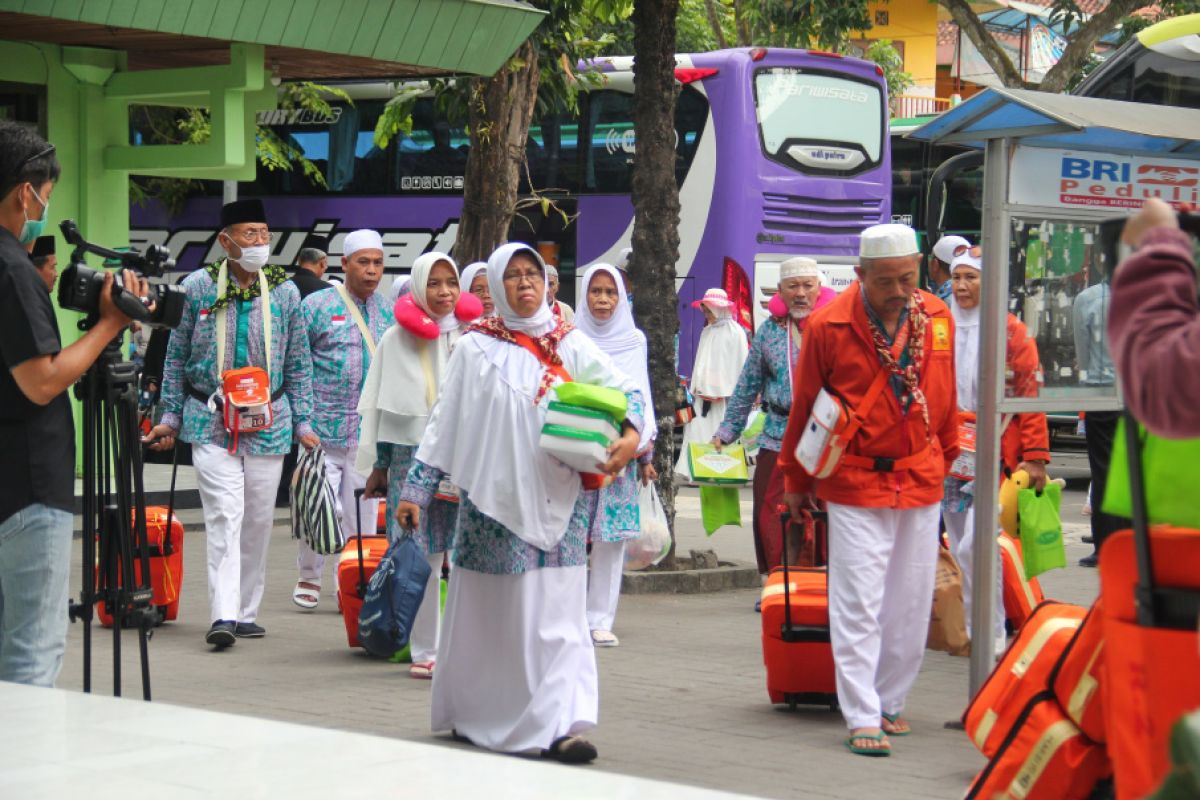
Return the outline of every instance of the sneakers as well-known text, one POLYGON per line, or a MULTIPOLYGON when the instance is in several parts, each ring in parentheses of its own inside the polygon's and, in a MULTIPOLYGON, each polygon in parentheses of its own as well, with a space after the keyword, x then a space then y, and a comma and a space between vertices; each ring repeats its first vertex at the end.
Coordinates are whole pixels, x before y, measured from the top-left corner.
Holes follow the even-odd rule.
POLYGON ((219 650, 234 645, 236 640, 236 626, 233 621, 223 620, 217 620, 212 626, 205 636, 205 640, 207 644, 215 646, 219 650))
POLYGON ((264 628, 252 622, 240 622, 235 625, 234 633, 237 638, 263 638, 266 632, 264 628))

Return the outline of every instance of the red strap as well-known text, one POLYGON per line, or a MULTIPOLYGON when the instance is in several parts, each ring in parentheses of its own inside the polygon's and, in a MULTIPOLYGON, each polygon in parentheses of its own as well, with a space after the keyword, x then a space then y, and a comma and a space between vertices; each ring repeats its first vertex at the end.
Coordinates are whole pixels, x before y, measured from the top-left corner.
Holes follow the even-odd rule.
POLYGON ((926 459, 929 449, 928 444, 918 452, 902 458, 893 460, 846 453, 842 458, 842 465, 883 472, 897 472, 909 470, 917 466, 926 459), (888 469, 877 469, 883 461, 887 463, 888 469))
POLYGON ((540 363, 552 374, 566 382, 570 382, 572 377, 561 364, 553 364, 537 345, 533 339, 523 332, 511 331, 512 335, 518 344, 535 356, 540 363))

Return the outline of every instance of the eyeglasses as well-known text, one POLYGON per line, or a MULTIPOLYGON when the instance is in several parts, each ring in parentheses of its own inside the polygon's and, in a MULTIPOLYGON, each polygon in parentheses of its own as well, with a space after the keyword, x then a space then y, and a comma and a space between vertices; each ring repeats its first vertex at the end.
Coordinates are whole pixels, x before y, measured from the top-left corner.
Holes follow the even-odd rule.
POLYGON ((953 251, 953 256, 958 257, 967 254, 974 258, 982 258, 982 249, 981 245, 957 245, 953 251))
MULTIPOLYGON (((244 239, 250 242, 255 242, 269 244, 271 240, 271 234, 268 228, 262 229, 253 229, 240 231, 236 233, 237 238, 244 239)), ((228 229, 225 233, 234 239, 234 233, 228 229)))
POLYGON ((504 275, 503 280, 504 282, 518 285, 527 280, 531 283, 542 283, 545 279, 544 274, 540 271, 530 271, 526 272, 519 272, 504 275))

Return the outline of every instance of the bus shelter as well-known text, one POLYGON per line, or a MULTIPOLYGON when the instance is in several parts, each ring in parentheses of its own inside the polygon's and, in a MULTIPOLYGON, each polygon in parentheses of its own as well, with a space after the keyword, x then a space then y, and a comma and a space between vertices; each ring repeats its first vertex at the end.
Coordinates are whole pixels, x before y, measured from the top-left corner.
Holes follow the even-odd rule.
POLYGON ((1003 416, 1023 412, 1115 411, 1122 407, 1119 388, 1107 356, 1107 294, 1101 286, 1101 324, 1088 329, 1076 323, 1076 297, 1106 282, 1117 261, 1100 240, 1100 222, 1133 213, 1150 196, 1176 204, 1200 202, 1200 111, 1012 89, 988 89, 909 134, 920 142, 965 144, 984 150, 983 250, 977 428, 973 593, 970 692, 973 697, 990 673, 995 657, 993 637, 977 633, 991 630, 998 548, 977 546, 996 537, 1000 475, 1000 442, 1003 416), (1005 391, 1005 319, 1010 312, 1022 319, 1037 342, 1044 379, 1035 397, 1014 397, 1005 391))

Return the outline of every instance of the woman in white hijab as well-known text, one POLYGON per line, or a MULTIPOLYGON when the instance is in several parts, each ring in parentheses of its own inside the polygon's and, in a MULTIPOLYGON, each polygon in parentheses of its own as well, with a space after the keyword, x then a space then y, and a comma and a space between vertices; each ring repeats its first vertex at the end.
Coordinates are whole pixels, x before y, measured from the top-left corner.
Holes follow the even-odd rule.
POLYGON ((619 598, 625 542, 640 535, 639 482, 648 483, 658 477, 651 463, 656 432, 648 371, 646 337, 635 326, 623 282, 617 269, 609 264, 595 264, 584 273, 585 296, 576 312, 575 325, 611 357, 619 369, 635 381, 646 400, 644 416, 646 422, 639 447, 638 466, 632 464, 607 487, 587 494, 591 497, 591 520, 590 531, 592 544, 587 603, 587 615, 593 643, 599 647, 616 647, 620 642, 612 630, 619 598))
POLYGON ((674 471, 688 480, 692 479, 688 454, 690 443, 708 443, 716 433, 724 417, 727 400, 733 393, 749 350, 749 345, 745 331, 732 316, 733 305, 723 290, 715 288, 707 290, 703 299, 692 304, 701 307, 707 323, 701 334, 691 377, 690 389, 694 396, 695 417, 685 426, 681 452, 674 471))
MULTIPOLYGON (((382 336, 366 379, 357 410, 362 418, 357 466, 360 471, 370 470, 365 497, 387 497, 389 538, 394 539, 402 533, 394 514, 416 447, 420 444, 451 352, 461 332, 454 311, 460 295, 457 269, 451 257, 437 251, 421 255, 413 265, 410 285, 413 308, 403 318, 425 315, 437 325, 418 335, 399 321, 382 336)), ((440 609, 439 590, 443 556, 450 546, 458 511, 457 497, 448 485, 433 500, 415 538, 426 554, 432 569, 420 610, 411 630, 412 678, 432 678, 437 657, 440 609)))
MULTIPOLYGON (((956 385, 961 431, 966 424, 973 433, 978 399, 977 383, 979 358, 982 249, 978 245, 955 257, 951 264, 952 295, 947 299, 955 324, 954 336, 956 385)), ((973 534, 974 530, 974 448, 963 447, 964 453, 953 464, 945 481, 942 508, 952 554, 963 567, 963 587, 968 633, 971 632, 973 534)), ((1047 481, 1045 465, 1049 460, 1049 434, 1044 413, 1022 413, 1006 419, 1001 438, 1001 455, 1004 466, 1009 472, 1022 469, 1029 473, 1035 487, 1040 490, 1047 481)), ((1006 322, 1006 396, 1038 396, 1041 370, 1036 344, 1021 321, 1010 312, 1006 322)), ((997 568, 994 592, 993 634, 998 654, 1005 646, 1004 608, 1002 600, 1002 572, 997 568)), ((960 446, 969 438, 960 434, 960 446)))
POLYGON ((494 313, 494 304, 491 297, 486 270, 487 266, 486 262, 474 262, 463 269, 461 283, 464 290, 476 296, 480 301, 483 307, 483 317, 491 317, 494 313))
POLYGON ((402 525, 420 525, 439 483, 449 474, 462 491, 443 635, 433 687, 432 729, 452 732, 484 748, 511 753, 538 753, 570 764, 594 760, 597 749, 579 735, 597 724, 598 690, 595 657, 586 622, 586 531, 589 513, 579 474, 538 447, 552 386, 567 373, 576 381, 619 389, 627 395, 630 410, 621 436, 611 447, 605 472, 618 475, 637 452, 644 416, 642 393, 588 337, 554 318, 545 301, 546 269, 541 257, 529 246, 510 242, 489 257, 487 272, 498 316, 481 320, 458 342, 401 498, 399 512, 402 525))

